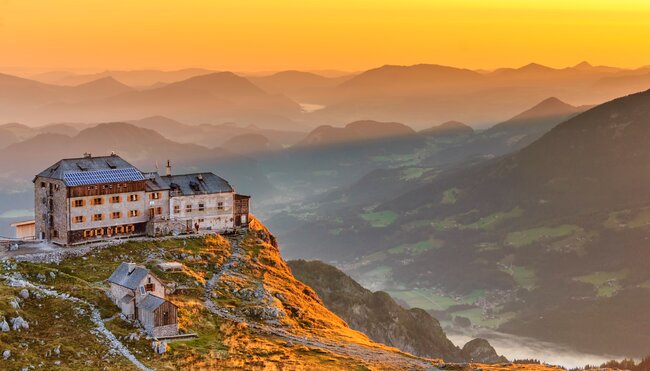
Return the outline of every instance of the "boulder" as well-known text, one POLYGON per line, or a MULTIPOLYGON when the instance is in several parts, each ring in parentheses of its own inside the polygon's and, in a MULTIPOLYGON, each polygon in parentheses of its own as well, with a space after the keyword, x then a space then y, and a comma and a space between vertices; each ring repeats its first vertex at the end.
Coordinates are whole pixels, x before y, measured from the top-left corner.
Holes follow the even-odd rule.
POLYGON ((160 354, 167 352, 167 342, 163 341, 153 341, 152 343, 152 347, 155 353, 160 354))
POLYGON ((15 331, 22 329, 29 329, 29 325, 27 321, 25 321, 22 317, 18 316, 20 317, 13 318, 10 320, 12 329, 15 331))
POLYGON ((19 293, 20 296, 24 299, 28 299, 29 297, 29 291, 26 289, 22 289, 19 293))
POLYGON ((9 332, 10 330, 10 328, 6 320, 2 320, 4 321, 0 322, 0 331, 3 332, 9 332))
POLYGON ((463 346, 462 353, 469 362, 490 363, 504 363, 509 361, 504 357, 498 355, 496 351, 487 340, 480 338, 471 340, 463 346))
POLYGON ((9 350, 5 350, 2 354, 3 359, 6 360, 11 356, 11 351, 9 350))

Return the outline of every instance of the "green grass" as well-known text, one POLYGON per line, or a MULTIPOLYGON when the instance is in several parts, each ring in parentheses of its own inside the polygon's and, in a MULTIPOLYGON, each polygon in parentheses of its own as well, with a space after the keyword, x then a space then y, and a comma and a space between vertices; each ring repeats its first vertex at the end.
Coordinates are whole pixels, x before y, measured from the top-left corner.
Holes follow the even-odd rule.
POLYGON ((407 167, 409 168, 402 169, 400 179, 406 181, 410 181, 418 179, 425 173, 430 170, 432 170, 430 168, 412 167, 407 167))
POLYGON ((459 228, 460 224, 453 218, 449 217, 442 220, 435 220, 430 223, 433 227, 435 229, 439 231, 443 231, 451 229, 459 228))
POLYGON ((620 271, 604 272, 596 272, 586 275, 575 277, 574 280, 593 285, 598 297, 613 297, 622 287, 619 281, 627 277, 628 273, 625 269, 620 271))
POLYGON ((454 204, 457 202, 457 198, 460 192, 460 190, 456 188, 452 188, 443 192, 442 201, 441 199, 442 204, 454 204))
POLYGON ((650 280, 647 281, 637 286, 640 288, 646 289, 650 289, 650 280))
POLYGON ((374 212, 369 212, 361 214, 361 218, 368 222, 372 227, 377 228, 383 228, 388 226, 392 224, 398 217, 398 216, 395 212, 388 210, 384 211, 374 212))
POLYGON ((450 307, 459 303, 449 296, 443 295, 434 290, 426 289, 414 289, 412 290, 395 290, 387 291, 391 296, 397 299, 402 300, 407 303, 411 307, 415 307, 427 310, 436 310, 440 311, 448 309, 450 307))
POLYGON ((422 241, 412 244, 403 244, 389 249, 386 251, 390 254, 408 254, 414 256, 419 255, 429 250, 437 249, 443 246, 443 240, 431 239, 422 241))
POLYGON ((544 240, 558 238, 567 236, 582 230, 580 227, 573 225, 560 225, 553 227, 541 227, 508 233, 505 240, 505 244, 517 247, 522 247, 527 246, 539 241, 544 240))
POLYGON ((374 162, 386 165, 392 165, 413 166, 417 165, 419 160, 416 153, 410 153, 406 154, 395 154, 389 155, 371 156, 370 160, 374 162))
POLYGON ((501 313, 494 316, 496 318, 484 318, 481 308, 473 308, 464 310, 451 313, 454 316, 460 316, 464 317, 469 318, 473 325, 489 328, 496 329, 502 324, 512 319, 517 315, 513 312, 501 313))
POLYGON ((462 229, 474 229, 489 230, 494 228, 495 226, 504 221, 522 216, 523 214, 523 209, 517 207, 507 212, 498 212, 481 218, 477 221, 471 224, 463 226, 462 229))
POLYGON ((537 285, 537 277, 535 272, 533 269, 522 266, 514 266, 507 268, 501 268, 502 271, 507 273, 511 275, 517 284, 521 287, 527 290, 533 290, 537 285))
POLYGON ((463 297, 457 299, 435 289, 431 289, 417 288, 418 289, 400 290, 391 290, 387 291, 391 296, 397 299, 402 300, 407 303, 410 307, 415 307, 427 310, 432 310, 443 311, 455 305, 464 304, 472 304, 485 295, 485 290, 475 290, 463 297))
POLYGON ((365 256, 362 260, 365 262, 379 262, 384 260, 388 257, 387 256, 386 252, 382 251, 381 251, 365 256))
POLYGON ((650 208, 639 209, 635 215, 631 209, 610 213, 604 224, 605 228, 615 229, 642 228, 650 225, 650 208))

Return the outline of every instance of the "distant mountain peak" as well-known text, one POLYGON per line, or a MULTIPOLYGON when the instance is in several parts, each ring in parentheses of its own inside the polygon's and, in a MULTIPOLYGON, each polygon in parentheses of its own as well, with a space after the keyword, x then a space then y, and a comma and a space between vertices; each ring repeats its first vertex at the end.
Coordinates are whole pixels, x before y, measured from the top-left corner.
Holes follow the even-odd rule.
POLYGON ((92 81, 84 83, 76 86, 79 87, 90 87, 94 86, 109 87, 118 87, 122 88, 126 90, 132 90, 132 88, 115 79, 113 76, 104 76, 92 81))
POLYGON ((427 135, 438 136, 457 136, 470 135, 474 134, 473 128, 461 122, 452 120, 453 121, 448 121, 436 126, 431 127, 427 129, 422 130, 420 133, 427 135))
POLYGON ((519 70, 524 71, 547 71, 554 70, 553 68, 536 63, 532 62, 520 68, 519 69, 519 70))
POLYGON ((580 109, 565 102, 555 97, 550 97, 545 99, 531 108, 517 115, 508 121, 520 120, 524 119, 525 120, 544 117, 563 115, 565 115, 578 112, 580 109))
POLYGON ((588 69, 594 67, 590 63, 586 61, 582 61, 574 66, 573 68, 578 69, 588 69))

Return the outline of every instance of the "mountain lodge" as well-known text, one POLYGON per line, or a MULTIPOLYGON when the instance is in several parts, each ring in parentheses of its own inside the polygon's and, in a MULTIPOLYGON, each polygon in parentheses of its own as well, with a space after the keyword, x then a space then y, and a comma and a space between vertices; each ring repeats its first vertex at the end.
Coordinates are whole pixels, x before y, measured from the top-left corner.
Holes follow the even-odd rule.
POLYGON ((35 215, 35 238, 52 242, 63 246, 108 239, 148 235, 152 236, 175 235, 206 230, 222 233, 248 227, 251 197, 237 194, 232 186, 224 179, 212 173, 203 173, 172 175, 171 166, 168 160, 165 177, 155 173, 144 173, 117 155, 97 157, 86 154, 83 158, 63 159, 38 174, 34 179, 35 215))

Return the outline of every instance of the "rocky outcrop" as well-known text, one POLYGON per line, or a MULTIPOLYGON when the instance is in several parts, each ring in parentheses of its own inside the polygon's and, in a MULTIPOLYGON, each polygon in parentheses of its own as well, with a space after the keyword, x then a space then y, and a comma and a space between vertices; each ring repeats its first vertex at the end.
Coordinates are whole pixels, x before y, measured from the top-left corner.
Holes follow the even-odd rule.
POLYGON ((467 351, 460 349, 448 339, 438 321, 425 311, 418 308, 406 309, 397 304, 394 299, 384 292, 372 292, 364 288, 351 278, 336 268, 319 261, 296 260, 288 262, 295 277, 314 289, 327 307, 346 321, 350 327, 364 333, 374 341, 389 345, 418 356, 426 357, 441 358, 448 362, 468 362, 493 363, 508 362, 505 358, 499 356, 486 340, 476 339, 466 344, 467 351))
POLYGON ((462 351, 463 356, 470 362, 493 363, 504 363, 509 361, 504 357, 498 355, 495 349, 491 346, 487 340, 481 338, 477 338, 466 343, 463 348, 462 351))
POLYGON ((302 281, 314 289, 327 307, 346 321, 351 327, 368 335, 372 340, 396 347, 404 351, 420 356, 441 358, 449 362, 464 361, 461 350, 457 347, 447 338, 438 321, 421 309, 405 309, 399 305, 385 292, 372 292, 364 288, 352 279, 339 270, 322 262, 298 260, 288 262, 295 277, 302 281))

